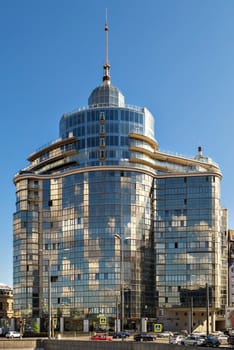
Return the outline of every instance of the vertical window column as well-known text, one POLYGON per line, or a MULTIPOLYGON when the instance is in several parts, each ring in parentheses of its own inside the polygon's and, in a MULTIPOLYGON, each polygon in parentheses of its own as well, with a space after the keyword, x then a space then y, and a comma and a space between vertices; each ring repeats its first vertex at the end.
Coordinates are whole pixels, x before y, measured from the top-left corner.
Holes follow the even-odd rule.
POLYGON ((100 112, 99 119, 99 145, 100 161, 104 161, 105 159, 105 143, 106 145, 105 138, 106 134, 105 129, 105 114, 104 112, 100 112))

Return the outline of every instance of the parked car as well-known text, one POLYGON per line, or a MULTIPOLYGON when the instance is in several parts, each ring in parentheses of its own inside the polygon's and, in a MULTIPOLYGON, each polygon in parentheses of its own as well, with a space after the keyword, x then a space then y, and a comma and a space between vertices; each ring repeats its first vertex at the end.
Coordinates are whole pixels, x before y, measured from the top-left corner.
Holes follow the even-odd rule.
POLYGON ((230 335, 228 339, 228 344, 232 346, 234 346, 234 336, 232 335, 230 335))
POLYGON ((185 337, 185 338, 181 340, 181 345, 183 345, 187 346, 191 345, 193 346, 198 345, 199 341, 199 336, 195 336, 191 335, 192 336, 185 337))
POLYGON ((15 331, 8 331, 8 333, 6 333, 5 337, 8 338, 21 338, 21 334, 19 332, 15 331))
POLYGON ((217 338, 220 342, 222 344, 228 344, 229 336, 226 334, 219 334, 217 337, 217 338))
POLYGON ((154 341, 155 338, 157 338, 148 333, 140 333, 135 335, 134 336, 134 340, 137 341, 154 341))
POLYGON ((1 327, 0 330, 0 337, 5 337, 5 336, 9 331, 9 329, 4 327, 1 327))
POLYGON ((173 334, 173 333, 169 331, 164 331, 160 333, 157 333, 157 336, 160 338, 166 338, 174 335, 173 334))
POLYGON ((174 335, 169 337, 169 342, 170 344, 174 344, 181 345, 181 340, 182 342, 185 338, 185 336, 181 335, 174 335))
POLYGON ((113 338, 115 339, 120 338, 126 338, 130 336, 130 333, 125 331, 121 332, 117 332, 113 334, 113 338))
POLYGON ((213 347, 219 347, 221 343, 220 342, 217 337, 213 336, 214 335, 210 335, 206 337, 205 336, 204 342, 200 345, 204 346, 213 347))
POLYGON ((98 341, 112 341, 112 337, 107 335, 108 334, 104 334, 98 333, 100 334, 93 335, 91 338, 91 340, 98 341))

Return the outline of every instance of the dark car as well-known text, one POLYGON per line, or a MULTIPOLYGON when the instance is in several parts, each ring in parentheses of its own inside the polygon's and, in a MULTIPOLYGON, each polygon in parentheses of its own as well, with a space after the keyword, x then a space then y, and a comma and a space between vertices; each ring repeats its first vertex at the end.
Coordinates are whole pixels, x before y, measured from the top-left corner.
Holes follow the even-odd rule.
POLYGON ((228 339, 228 344, 232 346, 234 346, 234 336, 232 335, 230 335, 228 339))
POLYGON ((215 347, 219 347, 221 343, 220 342, 217 338, 217 337, 210 335, 208 337, 207 335, 201 345, 202 346, 215 347))
POLYGON ((147 333, 138 333, 140 334, 136 334, 134 337, 134 340, 137 341, 154 341, 155 337, 147 333))
POLYGON ((121 332, 117 332, 113 334, 113 338, 115 339, 120 338, 126 338, 130 336, 130 333, 125 331, 121 332))

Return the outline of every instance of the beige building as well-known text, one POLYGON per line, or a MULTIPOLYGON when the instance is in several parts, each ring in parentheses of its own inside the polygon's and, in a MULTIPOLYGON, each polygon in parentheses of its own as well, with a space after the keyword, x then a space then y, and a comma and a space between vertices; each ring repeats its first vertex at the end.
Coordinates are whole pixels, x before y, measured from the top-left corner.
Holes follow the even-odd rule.
POLYGON ((6 285, 2 284, 0 284, 0 318, 12 318, 13 316, 13 289, 10 287, 6 285))

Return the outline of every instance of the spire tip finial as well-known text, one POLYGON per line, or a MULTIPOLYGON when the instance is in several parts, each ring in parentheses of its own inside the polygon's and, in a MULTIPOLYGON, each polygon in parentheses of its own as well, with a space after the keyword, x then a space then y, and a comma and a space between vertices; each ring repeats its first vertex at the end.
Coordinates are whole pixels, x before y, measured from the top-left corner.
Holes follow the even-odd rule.
POLYGON ((110 73, 109 75, 110 66, 108 62, 108 30, 109 32, 107 17, 107 7, 106 9, 106 20, 105 25, 106 41, 106 54, 105 63, 103 67, 104 67, 104 73, 103 80, 104 84, 110 85, 110 73))

